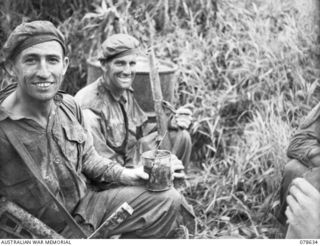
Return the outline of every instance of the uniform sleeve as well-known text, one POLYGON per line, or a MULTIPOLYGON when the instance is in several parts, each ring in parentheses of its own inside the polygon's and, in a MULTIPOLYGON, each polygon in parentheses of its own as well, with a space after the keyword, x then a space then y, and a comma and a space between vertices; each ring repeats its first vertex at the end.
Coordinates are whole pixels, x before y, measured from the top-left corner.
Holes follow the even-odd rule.
POLYGON ((320 103, 310 112, 306 118, 302 123, 299 130, 293 136, 289 145, 287 152, 288 157, 299 161, 307 167, 311 167, 320 166, 320 107, 320 103))
POLYGON ((109 147, 105 138, 106 133, 106 129, 103 129, 101 121, 103 121, 100 116, 93 112, 92 110, 88 109, 83 109, 84 120, 86 125, 91 134, 93 139, 93 143, 94 147, 100 156, 113 160, 117 159, 117 155, 118 155, 113 149, 109 147))
POLYGON ((88 125, 86 117, 88 117, 88 114, 82 112, 83 119, 82 124, 85 130, 86 134, 86 140, 83 148, 82 163, 82 172, 89 178, 97 182, 120 183, 120 176, 124 168, 118 163, 109 159, 97 152, 95 148, 92 134, 97 134, 97 132, 92 132, 90 126, 88 125))

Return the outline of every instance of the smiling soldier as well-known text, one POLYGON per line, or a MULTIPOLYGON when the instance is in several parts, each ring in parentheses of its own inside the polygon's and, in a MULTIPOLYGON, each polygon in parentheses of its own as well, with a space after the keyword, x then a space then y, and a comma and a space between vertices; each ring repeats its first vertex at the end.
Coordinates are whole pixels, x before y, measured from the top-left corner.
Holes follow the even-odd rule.
MULTIPOLYGON (((58 91, 67 69, 69 60, 66 54, 66 45, 63 35, 49 21, 34 21, 20 25, 12 32, 4 46, 6 68, 18 83, 9 86, 0 92, 0 195, 12 201, 65 237, 71 238, 75 237, 70 220, 66 219, 65 215, 70 215, 89 233, 96 229, 122 204, 126 202, 133 208, 134 212, 125 222, 110 230, 109 235, 120 234, 124 237, 153 238, 170 237, 174 231, 183 221, 181 214, 182 206, 189 208, 182 196, 173 188, 160 194, 147 191, 144 187, 138 186, 143 179, 147 179, 148 175, 140 168, 127 169, 116 161, 101 157, 94 148, 91 135, 87 130, 83 121, 82 112, 72 97, 58 91), (117 188, 97 191, 87 186, 88 180, 96 183, 105 182, 116 184, 117 188), (61 212, 65 209, 66 213, 61 212)), ((129 84, 130 78, 121 78, 122 86, 129 84)), ((109 75, 116 76, 116 72, 109 75)), ((118 67, 117 63, 111 66, 118 67)))
MULTIPOLYGON (((138 40, 131 36, 126 34, 116 34, 109 37, 102 45, 99 59, 101 64, 103 75, 94 82, 82 89, 76 94, 75 98, 80 104, 84 112, 85 118, 92 132, 95 147, 99 154, 116 161, 127 167, 132 167, 138 165, 142 152, 156 148, 156 138, 157 134, 154 130, 153 124, 149 121, 147 115, 140 107, 134 96, 132 86, 136 72, 137 57, 140 53, 138 40)), ((192 145, 190 135, 186 129, 191 125, 191 110, 186 107, 180 107, 168 123, 168 133, 172 147, 171 150, 183 164, 180 169, 184 169, 188 168, 192 145)))

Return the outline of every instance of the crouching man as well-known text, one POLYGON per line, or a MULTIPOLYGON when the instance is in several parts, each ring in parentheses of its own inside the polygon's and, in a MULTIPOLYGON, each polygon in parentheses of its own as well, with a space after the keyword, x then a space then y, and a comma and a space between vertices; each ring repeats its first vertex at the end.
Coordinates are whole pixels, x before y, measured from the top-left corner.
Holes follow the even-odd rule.
POLYGON ((318 104, 308 115, 301 125, 299 129, 290 142, 287 153, 288 157, 292 159, 285 167, 280 194, 281 205, 279 213, 279 219, 287 228, 286 238, 320 238, 320 150, 320 104, 318 104))
MULTIPOLYGON (((66 54, 66 45, 63 35, 49 21, 35 21, 21 24, 14 29, 4 46, 6 69, 15 79, 17 83, 9 86, 0 92, 0 195, 15 203, 59 233, 66 238, 75 238, 74 234, 69 230, 68 222, 47 192, 49 190, 78 223, 90 234, 96 229, 121 205, 126 202, 133 208, 134 212, 125 222, 120 224, 109 233, 109 235, 120 234, 124 237, 145 238, 165 238, 170 237, 180 225, 184 225, 185 214, 189 215, 194 219, 192 209, 181 195, 173 188, 160 193, 153 193, 148 191, 141 185, 141 181, 148 179, 148 175, 140 168, 127 168, 115 161, 101 156, 94 149, 92 137, 85 125, 82 111, 72 97, 58 91, 68 66, 68 58, 66 54), (116 188, 105 190, 92 189, 87 185, 90 180, 98 184, 106 182, 116 184, 116 188), (26 163, 26 159, 32 160, 34 166, 33 170, 40 178, 36 179, 26 163), (13 138, 22 144, 15 145, 13 138)), ((174 166, 181 166, 180 162, 176 160, 174 166)))

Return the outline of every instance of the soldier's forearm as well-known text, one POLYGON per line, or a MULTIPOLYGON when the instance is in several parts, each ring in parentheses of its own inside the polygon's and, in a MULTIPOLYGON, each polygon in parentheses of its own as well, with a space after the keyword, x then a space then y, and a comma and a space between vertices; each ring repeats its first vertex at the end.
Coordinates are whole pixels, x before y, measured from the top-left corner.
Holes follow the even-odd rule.
POLYGON ((84 163, 83 170, 83 171, 86 175, 86 176, 95 181, 100 182, 105 182, 120 183, 120 176, 124 168, 119 164, 115 162, 97 155, 96 154, 96 158, 92 158, 84 163))
POLYGON ((310 150, 309 154, 309 158, 311 163, 314 167, 320 167, 320 147, 316 148, 314 148, 310 150))
POLYGON ((120 183, 120 176, 124 168, 120 164, 113 161, 109 159, 105 158, 98 154, 96 150, 93 145, 93 140, 92 136, 90 132, 88 132, 87 136, 87 140, 84 144, 84 147, 82 163, 82 171, 88 178, 97 182, 105 182, 120 183))

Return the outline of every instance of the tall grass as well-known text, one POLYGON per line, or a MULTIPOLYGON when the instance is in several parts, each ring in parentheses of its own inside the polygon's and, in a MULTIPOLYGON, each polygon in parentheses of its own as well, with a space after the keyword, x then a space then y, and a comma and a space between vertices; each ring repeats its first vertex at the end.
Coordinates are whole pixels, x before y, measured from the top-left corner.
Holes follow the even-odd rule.
POLYGON ((280 186, 281 174, 282 169, 287 160, 285 154, 292 128, 288 119, 284 120, 279 116, 275 106, 280 102, 278 98, 265 103, 266 104, 260 110, 253 113, 252 120, 244 127, 242 136, 233 135, 235 145, 229 146, 229 150, 226 157, 222 159, 212 159, 204 164, 204 169, 200 175, 196 173, 189 186, 184 190, 196 209, 199 216, 199 233, 196 237, 205 238, 228 237, 265 238, 276 238, 284 236, 279 233, 279 226, 275 217, 276 211, 279 204, 278 191, 280 186))
MULTIPOLYGON (((183 191, 190 203, 194 206, 198 223, 196 238, 238 237, 251 238, 277 238, 282 237, 275 215, 279 204, 278 194, 283 167, 287 161, 285 153, 290 137, 302 117, 318 102, 319 88, 319 59, 320 55, 318 26, 306 25, 301 16, 300 8, 294 6, 295 1, 261 0, 203 0, 194 2, 190 0, 141 1, 111 1, 95 0, 92 4, 86 3, 84 9, 71 8, 73 12, 60 21, 59 26, 69 40, 68 46, 71 52, 71 67, 64 86, 72 94, 85 84, 86 60, 97 42, 101 42, 100 30, 106 31, 109 35, 117 30, 106 24, 111 17, 107 13, 117 10, 121 31, 130 33, 139 39, 145 48, 150 44, 148 24, 146 20, 146 13, 154 19, 156 51, 158 58, 172 61, 178 66, 176 107, 190 102, 194 107, 194 123, 191 129, 193 144, 192 156, 194 167, 189 174, 188 185, 183 191), (90 13, 84 19, 83 10, 90 13)), ((68 1, 61 0, 65 5, 68 1)), ((0 15, 2 19, 7 17, 0 15)))
POLYGON ((229 237, 263 238, 273 238, 284 237, 279 231, 279 226, 275 217, 279 203, 278 195, 283 167, 287 161, 285 153, 291 134, 298 125, 300 120, 317 102, 319 70, 318 61, 319 45, 317 41, 318 34, 307 29, 300 22, 300 11, 289 1, 233 1, 218 1, 218 11, 209 26, 205 27, 197 22, 197 13, 185 6, 186 19, 183 20, 172 18, 173 32, 158 36, 158 54, 164 59, 169 58, 179 65, 179 98, 177 104, 192 103, 196 108, 195 113, 196 123, 191 130, 194 142, 193 157, 203 169, 194 173, 185 193, 196 209, 199 225, 197 237, 202 238, 229 237))

